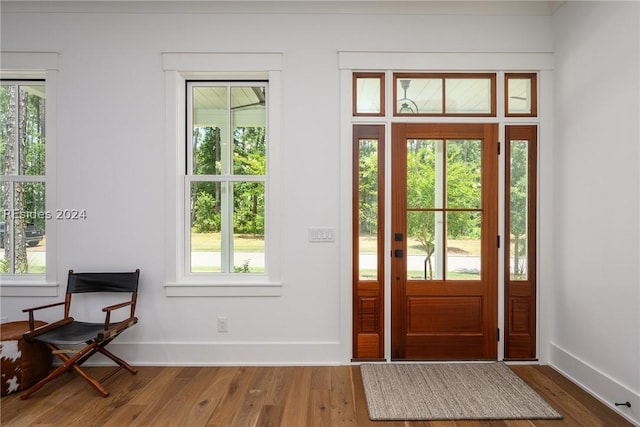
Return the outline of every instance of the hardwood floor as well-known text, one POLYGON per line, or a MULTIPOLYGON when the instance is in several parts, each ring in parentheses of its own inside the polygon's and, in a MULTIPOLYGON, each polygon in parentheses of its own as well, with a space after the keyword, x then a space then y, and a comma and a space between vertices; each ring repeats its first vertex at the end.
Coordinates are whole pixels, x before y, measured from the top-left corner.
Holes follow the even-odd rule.
MULTIPOLYGON (((46 425, 51 426, 183 426, 187 427, 210 426, 283 426, 299 427, 312 426, 456 427, 497 426, 509 427, 540 426, 628 426, 632 425, 548 366, 512 366, 513 370, 530 385, 564 416, 563 420, 434 421, 430 422, 373 422, 369 420, 359 366, 303 367, 248 367, 140 367, 136 376, 121 371, 105 383, 111 394, 106 398, 100 397, 84 380, 72 373, 66 374, 47 385, 26 401, 20 400, 20 394, 13 394, 2 398, 0 424, 5 427, 46 425)), ((106 368, 86 368, 91 374, 100 378, 106 368)))

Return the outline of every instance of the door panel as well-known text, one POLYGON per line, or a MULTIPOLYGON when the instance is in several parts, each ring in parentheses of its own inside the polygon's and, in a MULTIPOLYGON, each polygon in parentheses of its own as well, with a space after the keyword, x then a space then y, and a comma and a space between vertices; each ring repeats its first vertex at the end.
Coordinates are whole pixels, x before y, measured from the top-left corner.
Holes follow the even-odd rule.
POLYGON ((392 260, 391 264, 392 332, 392 358, 398 360, 496 359, 497 355, 497 200, 498 193, 497 174, 497 124, 393 124, 392 133, 392 260))

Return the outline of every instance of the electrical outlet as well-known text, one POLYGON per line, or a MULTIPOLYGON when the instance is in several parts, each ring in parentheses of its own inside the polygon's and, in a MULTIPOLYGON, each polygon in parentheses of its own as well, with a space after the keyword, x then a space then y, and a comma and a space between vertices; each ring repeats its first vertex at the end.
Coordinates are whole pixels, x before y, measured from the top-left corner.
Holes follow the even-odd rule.
POLYGON ((221 333, 227 333, 228 331, 228 318, 226 317, 218 317, 217 321, 218 323, 218 332, 221 333))

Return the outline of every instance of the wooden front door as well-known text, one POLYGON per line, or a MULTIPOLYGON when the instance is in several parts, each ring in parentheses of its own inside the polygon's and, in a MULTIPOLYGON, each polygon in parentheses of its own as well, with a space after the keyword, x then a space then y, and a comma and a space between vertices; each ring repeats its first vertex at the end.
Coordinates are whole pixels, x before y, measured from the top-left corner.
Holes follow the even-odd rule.
POLYGON ((392 125, 391 232, 391 336, 393 360, 469 360, 497 358, 498 236, 498 124, 431 124, 397 123, 392 125))

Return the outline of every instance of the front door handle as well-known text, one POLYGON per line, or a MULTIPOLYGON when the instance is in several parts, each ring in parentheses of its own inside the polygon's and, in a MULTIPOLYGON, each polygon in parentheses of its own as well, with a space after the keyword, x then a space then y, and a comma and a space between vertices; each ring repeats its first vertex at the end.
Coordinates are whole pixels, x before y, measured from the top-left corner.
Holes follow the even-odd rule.
POLYGON ((394 256, 397 258, 403 258, 403 250, 401 249, 397 249, 395 250, 394 251, 394 256))

